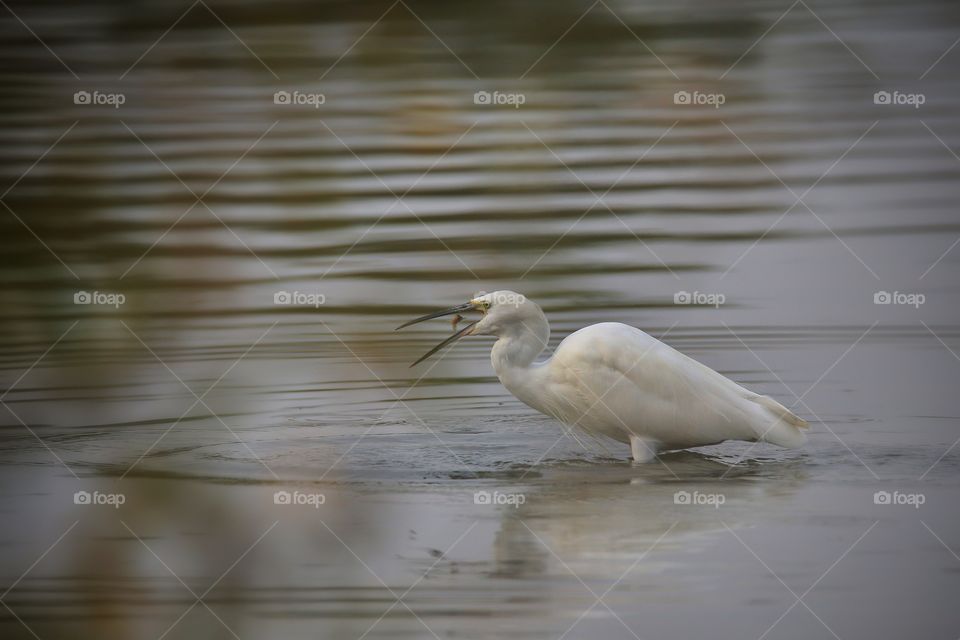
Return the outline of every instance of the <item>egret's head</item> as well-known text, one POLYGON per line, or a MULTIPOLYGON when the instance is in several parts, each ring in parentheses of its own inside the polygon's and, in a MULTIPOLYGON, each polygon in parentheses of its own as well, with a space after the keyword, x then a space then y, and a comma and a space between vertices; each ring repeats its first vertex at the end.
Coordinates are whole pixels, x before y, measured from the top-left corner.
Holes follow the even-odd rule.
MULTIPOLYGON (((466 303, 431 313, 402 324, 396 329, 401 329, 408 326, 431 319, 446 316, 473 313, 479 313, 480 317, 454 333, 415 362, 411 366, 418 364, 445 346, 467 335, 495 335, 500 336, 512 331, 519 332, 527 331, 529 326, 543 320, 543 314, 538 306, 521 294, 506 289, 489 293, 479 293, 466 303)), ((458 321, 454 321, 455 330, 458 321)))
POLYGON ((471 302, 479 307, 483 315, 470 333, 476 335, 495 335, 499 336, 510 331, 523 332, 528 324, 536 321, 543 316, 540 307, 521 294, 505 289, 491 293, 479 294, 471 302))

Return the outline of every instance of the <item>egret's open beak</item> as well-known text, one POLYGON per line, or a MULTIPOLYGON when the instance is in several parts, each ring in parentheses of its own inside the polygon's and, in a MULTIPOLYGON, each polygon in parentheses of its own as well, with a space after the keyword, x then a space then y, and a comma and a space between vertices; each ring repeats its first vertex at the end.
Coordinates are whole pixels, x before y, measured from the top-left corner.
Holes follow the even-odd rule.
MULTIPOLYGON (((397 327, 395 331, 430 319, 457 314, 463 312, 476 310, 476 306, 471 302, 466 303, 428 314, 409 321, 397 327)), ((441 342, 409 366, 412 367, 418 364, 446 346, 469 334, 471 330, 479 321, 479 319, 467 325, 441 342)))
POLYGON ((468 302, 463 304, 427 314, 404 323, 397 327, 395 330, 397 330, 428 320, 440 317, 456 314, 462 312, 475 310, 474 303, 468 302))

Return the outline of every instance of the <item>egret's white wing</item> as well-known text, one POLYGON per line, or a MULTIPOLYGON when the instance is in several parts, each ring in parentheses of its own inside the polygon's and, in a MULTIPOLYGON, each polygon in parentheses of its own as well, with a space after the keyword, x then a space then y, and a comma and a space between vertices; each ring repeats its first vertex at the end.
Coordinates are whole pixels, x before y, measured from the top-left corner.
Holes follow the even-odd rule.
POLYGON ((610 435, 618 426, 636 434, 659 439, 664 443, 709 442, 733 438, 754 439, 763 436, 779 419, 799 427, 804 423, 773 399, 754 393, 638 329, 619 323, 601 323, 577 331, 562 342, 554 355, 551 376, 555 389, 562 389, 570 404, 589 416, 580 421, 582 426, 596 428, 610 435))

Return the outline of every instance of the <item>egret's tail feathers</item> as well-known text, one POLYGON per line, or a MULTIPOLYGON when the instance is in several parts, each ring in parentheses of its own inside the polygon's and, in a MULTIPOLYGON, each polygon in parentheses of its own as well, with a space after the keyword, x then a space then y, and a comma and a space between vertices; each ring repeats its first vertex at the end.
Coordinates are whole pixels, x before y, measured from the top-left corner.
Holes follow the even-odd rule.
POLYGON ((808 423, 791 412, 781 404, 772 398, 758 395, 752 400, 766 409, 772 420, 762 428, 763 430, 759 435, 760 440, 784 447, 795 448, 803 445, 807 439, 803 429, 807 429, 808 423))
POLYGON ((803 429, 808 427, 808 422, 794 414, 781 404, 769 396, 757 395, 753 400, 770 411, 785 422, 795 427, 803 429))

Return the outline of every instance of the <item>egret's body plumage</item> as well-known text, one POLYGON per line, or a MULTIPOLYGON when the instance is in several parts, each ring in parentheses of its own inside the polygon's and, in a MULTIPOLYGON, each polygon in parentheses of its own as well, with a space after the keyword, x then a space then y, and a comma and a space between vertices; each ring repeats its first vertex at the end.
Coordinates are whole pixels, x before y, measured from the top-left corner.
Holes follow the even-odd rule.
POLYGON ((513 292, 501 291, 476 297, 467 304, 485 313, 481 319, 455 335, 495 334, 498 338, 491 351, 491 362, 502 384, 522 402, 541 412, 594 436, 604 436, 630 445, 634 460, 647 461, 661 451, 714 444, 727 440, 763 441, 786 447, 798 447, 807 439, 801 430, 807 424, 770 397, 756 394, 635 327, 613 322, 590 325, 567 336, 547 360, 535 361, 547 345, 550 332, 546 317, 536 304, 513 292))

